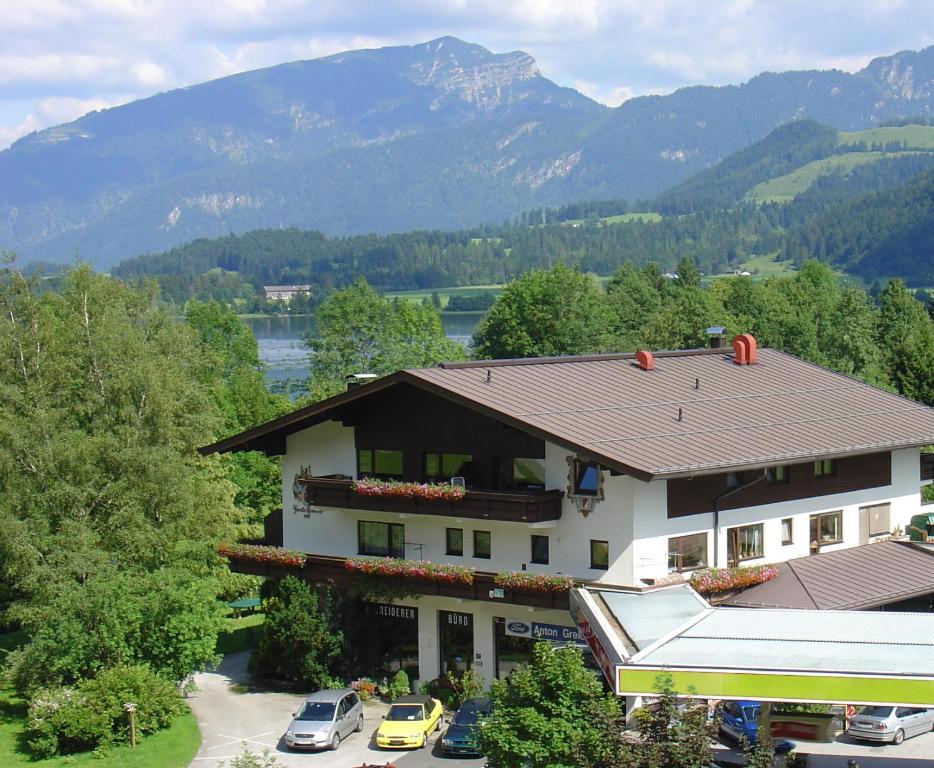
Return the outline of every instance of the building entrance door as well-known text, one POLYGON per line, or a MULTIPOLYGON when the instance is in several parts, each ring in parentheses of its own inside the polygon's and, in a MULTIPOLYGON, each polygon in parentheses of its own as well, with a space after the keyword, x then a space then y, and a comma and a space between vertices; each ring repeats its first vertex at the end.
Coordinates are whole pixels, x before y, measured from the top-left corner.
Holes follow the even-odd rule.
POLYGON ((469 613, 439 611, 439 634, 440 666, 441 674, 452 672, 458 674, 465 672, 472 663, 474 654, 473 633, 473 615, 469 613))

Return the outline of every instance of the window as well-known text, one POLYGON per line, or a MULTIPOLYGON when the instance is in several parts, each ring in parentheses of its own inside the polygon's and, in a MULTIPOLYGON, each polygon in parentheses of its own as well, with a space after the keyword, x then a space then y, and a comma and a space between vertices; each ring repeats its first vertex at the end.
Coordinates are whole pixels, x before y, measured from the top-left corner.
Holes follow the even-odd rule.
POLYGON ((814 462, 814 477, 826 477, 834 475, 836 472, 836 461, 832 459, 822 459, 814 462))
POLYGON ((781 520, 782 544, 785 545, 789 545, 793 543, 793 518, 786 518, 781 520))
POLYGON ((403 473, 403 455, 401 450, 381 450, 359 449, 358 454, 358 475, 362 477, 370 475, 393 477, 401 477, 403 473))
POLYGON ((475 530, 473 533, 473 554, 474 558, 491 559, 491 533, 488 531, 481 531, 475 530))
POLYGON ((784 465, 778 465, 780 466, 768 467, 766 470, 766 482, 770 484, 788 483, 790 474, 788 466, 784 465))
POLYGON ((887 534, 891 531, 890 515, 891 511, 891 505, 887 503, 886 504, 872 505, 860 508, 860 514, 868 514, 869 522, 869 536, 879 536, 887 534))
POLYGON ((531 562, 537 564, 549 564, 549 537, 541 535, 531 535, 531 562))
POLYGON ((448 479, 455 476, 463 476, 466 471, 461 469, 465 464, 472 461, 472 456, 468 454, 436 453, 427 453, 425 457, 425 474, 428 479, 448 479))
POLYGON ((728 558, 733 562, 740 562, 746 560, 758 558, 763 556, 763 523, 745 526, 728 529, 728 558))
POLYGON ((584 496, 598 496, 601 484, 601 474, 599 466, 594 463, 575 460, 573 466, 573 494, 584 496))
POLYGON ((679 537, 668 538, 668 571, 684 571, 704 567, 707 563, 707 549, 708 537, 706 533, 700 533, 679 537))
POLYGON ((731 472, 726 475, 726 484, 728 488, 733 489, 739 487, 742 483, 743 477, 742 472, 731 472))
POLYGON ((843 538, 842 533, 842 510, 810 516, 810 538, 812 546, 816 544, 817 547, 841 542, 843 538))
POLYGON ((512 481, 515 487, 520 488, 545 488, 545 464, 543 459, 514 458, 512 461, 512 481))
POLYGON ((446 554, 453 556, 463 556, 463 529, 455 528, 446 528, 446 554))
POLYGON ((590 567, 593 569, 599 569, 604 570, 608 569, 609 560, 608 541, 602 540, 590 540, 590 567))
POLYGON ((400 524, 358 521, 358 554, 363 555, 401 558, 405 557, 404 534, 404 526, 400 524))

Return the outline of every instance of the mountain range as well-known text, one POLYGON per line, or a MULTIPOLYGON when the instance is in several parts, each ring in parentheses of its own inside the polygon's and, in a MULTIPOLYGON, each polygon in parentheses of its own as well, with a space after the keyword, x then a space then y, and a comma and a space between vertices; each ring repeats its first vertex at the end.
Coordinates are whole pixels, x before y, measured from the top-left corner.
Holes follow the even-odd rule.
POLYGON ((301 227, 333 235, 461 227, 502 221, 527 208, 590 199, 654 197, 790 121, 811 118, 840 130, 856 130, 901 116, 934 114, 934 47, 878 58, 854 75, 835 70, 766 73, 738 86, 684 88, 669 95, 634 98, 611 110, 542 76, 531 57, 521 52, 501 54, 449 37, 418 45, 356 51, 249 72, 142 99, 24 137, 0 154, 0 249, 14 250, 25 260, 65 261, 76 254, 102 269, 132 255, 165 249, 196 238, 264 228, 301 227))

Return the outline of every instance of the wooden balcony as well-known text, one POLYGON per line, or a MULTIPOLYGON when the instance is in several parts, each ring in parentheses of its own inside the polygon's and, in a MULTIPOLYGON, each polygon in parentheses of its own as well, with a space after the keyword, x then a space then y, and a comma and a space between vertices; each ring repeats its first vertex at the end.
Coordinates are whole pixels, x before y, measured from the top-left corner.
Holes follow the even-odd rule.
POLYGON ((563 493, 557 490, 530 492, 508 492, 468 490, 464 498, 454 501, 360 495, 352 491, 352 480, 325 477, 300 478, 305 487, 305 501, 315 506, 411 514, 436 515, 461 518, 494 520, 512 522, 533 523, 560 519, 563 493))
MULTIPOLYGON (((455 598, 546 608, 569 610, 568 592, 541 592, 526 590, 502 589, 495 586, 495 573, 475 571, 473 584, 454 584, 407 577, 383 577, 387 583, 399 585, 407 592, 422 595, 437 595, 455 598)), ((288 575, 297 576, 313 584, 340 584, 354 576, 343 567, 347 558, 308 554, 305 563, 301 568, 251 560, 229 559, 229 568, 235 572, 274 578, 288 575)))

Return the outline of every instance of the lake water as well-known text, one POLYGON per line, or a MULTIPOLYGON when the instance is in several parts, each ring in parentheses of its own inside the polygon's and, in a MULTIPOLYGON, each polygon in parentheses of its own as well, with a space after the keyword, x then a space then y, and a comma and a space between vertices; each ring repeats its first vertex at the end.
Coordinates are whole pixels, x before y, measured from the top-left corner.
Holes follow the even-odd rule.
MULTIPOLYGON (((307 378, 308 364, 307 350, 302 341, 303 337, 314 328, 314 316, 285 316, 244 317, 244 322, 251 328, 257 340, 260 359, 267 365, 267 381, 281 381, 291 378, 307 378)), ((447 337, 466 345, 469 341, 476 326, 485 313, 481 312, 442 313, 442 321, 447 337)))

